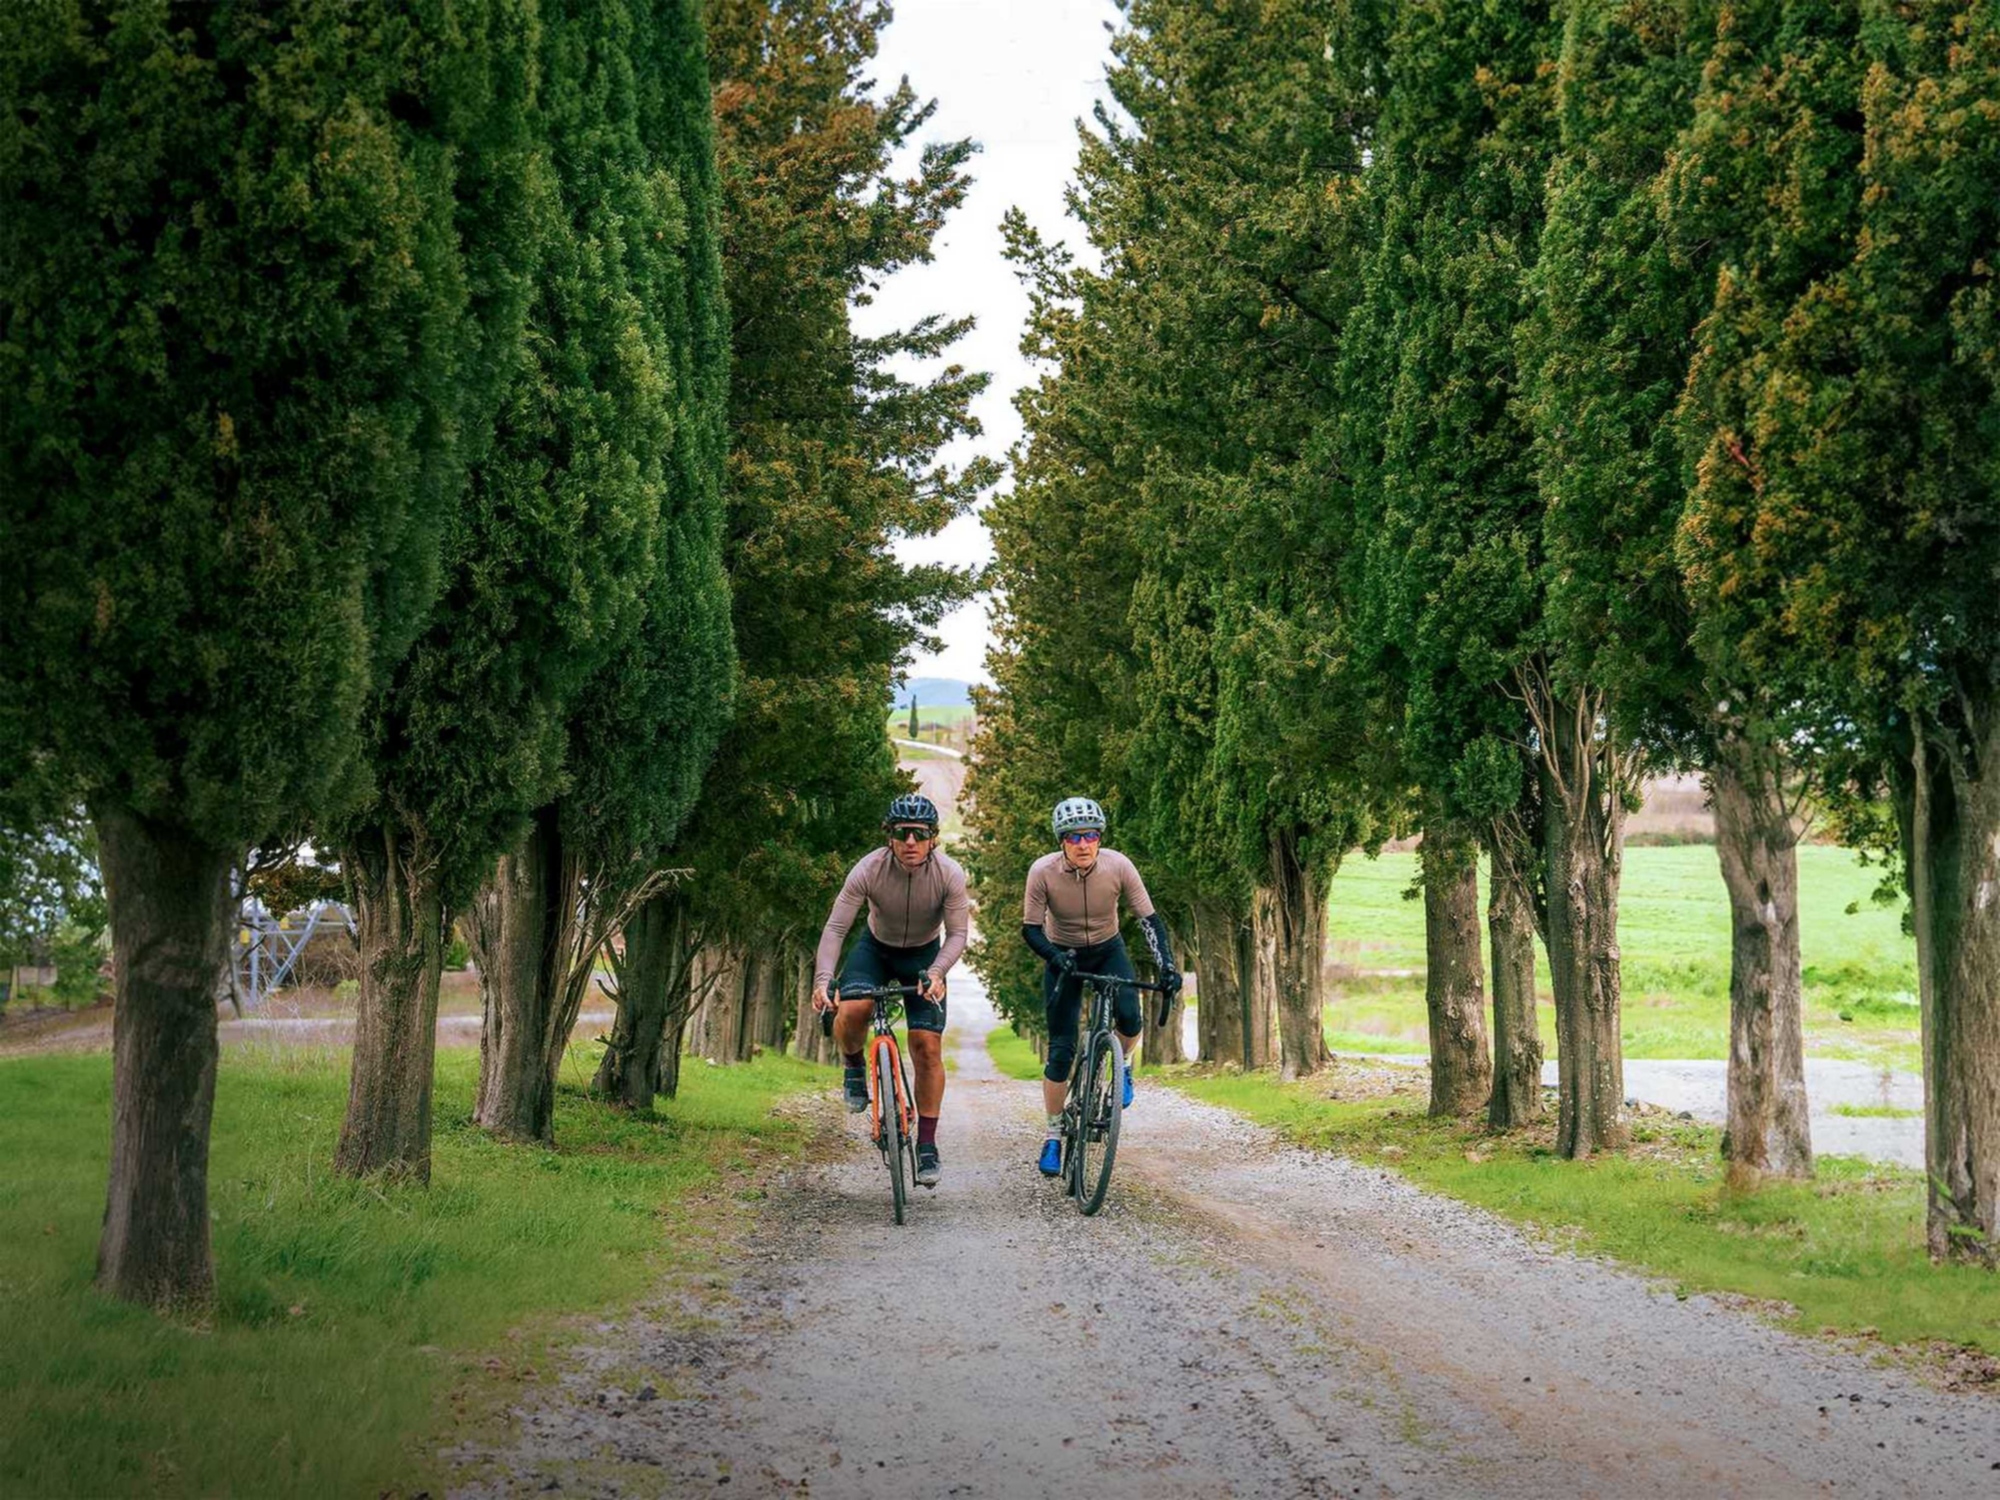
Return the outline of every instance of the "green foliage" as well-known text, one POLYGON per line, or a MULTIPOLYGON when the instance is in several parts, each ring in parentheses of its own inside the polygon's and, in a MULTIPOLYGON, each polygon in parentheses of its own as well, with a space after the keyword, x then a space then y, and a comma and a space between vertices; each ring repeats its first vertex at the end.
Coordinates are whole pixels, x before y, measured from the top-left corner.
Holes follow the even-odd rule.
POLYGON ((496 1143, 469 1123, 477 1053, 463 1049, 440 1054, 434 1184, 429 1190, 354 1182, 325 1172, 346 1099, 346 1060, 334 1052, 243 1052, 230 1057, 218 1084, 211 1187, 222 1300, 210 1325, 192 1328, 105 1300, 87 1285, 98 1224, 110 1069, 107 1056, 49 1056, 0 1064, 0 1133, 11 1169, 0 1197, 0 1304, 12 1333, 0 1394, 13 1419, 0 1462, 0 1491, 27 1494, 369 1493, 442 1487, 437 1458, 453 1420, 452 1392, 497 1410, 554 1357, 559 1319, 631 1301, 662 1278, 716 1265, 738 1220, 725 1181, 749 1162, 794 1154, 803 1139, 795 1119, 771 1106, 811 1080, 804 1065, 774 1057, 734 1070, 695 1070, 661 1118, 634 1118, 565 1090, 557 1102, 561 1152, 496 1143))
POLYGON ((1550 1150, 1545 1129, 1495 1138, 1480 1128, 1426 1118, 1420 1077, 1409 1079, 1400 1094, 1381 1094, 1376 1078, 1335 1073, 1333 1087, 1355 1102, 1328 1100, 1323 1083, 1286 1085, 1258 1075, 1189 1076, 1174 1080, 1192 1096, 1239 1110, 1296 1142, 1395 1170, 1418 1184, 1561 1236, 1577 1250, 1606 1254, 1675 1283, 1684 1292, 1727 1292, 1764 1299, 1783 1324, 1806 1331, 1866 1332, 1891 1345, 1939 1341, 2000 1353, 2000 1324, 1994 1317, 1990 1274, 1970 1267, 1933 1268, 1927 1263, 1921 1228, 1922 1183, 1918 1175, 1841 1158, 1823 1158, 1812 1184, 1770 1186, 1756 1194, 1731 1196, 1723 1190, 1717 1131, 1701 1126, 1643 1122, 1631 1153, 1582 1164, 1563 1161, 1550 1150))
POLYGON ((1043 1064, 1029 1039, 1009 1027, 997 1027, 988 1033, 986 1043, 989 1055, 996 1068, 1006 1077, 1022 1081, 1032 1081, 1043 1077, 1043 1064))
POLYGON ((347 806, 361 788, 362 705, 422 624, 438 583, 438 535, 460 489, 485 381, 477 370, 491 307, 482 267, 461 241, 457 194, 475 191, 488 33, 506 24, 500 0, 444 9, 342 0, 176 7, 154 0, 88 6, 74 0, 24 12, 0 39, 0 312, 0 491, 0 555, 21 561, 0 625, 0 764, 9 783, 35 779, 67 799, 117 803, 229 846, 295 826, 303 812, 347 806))
POLYGON ((52 819, 24 820, 24 825, 0 819, 0 968, 49 964, 57 970, 52 998, 64 1006, 89 1003, 98 997, 109 910, 96 863, 95 829, 79 810, 52 819))
POLYGON ((933 114, 905 84, 876 98, 866 76, 887 11, 859 0, 808 0, 777 6, 726 0, 708 11, 733 372, 728 398, 725 550, 740 671, 735 717, 722 739, 693 815, 666 862, 700 870, 698 919, 724 937, 769 940, 816 922, 902 782, 882 730, 891 681, 933 624, 972 592, 966 571, 901 564, 892 551, 897 537, 931 534, 963 511, 994 476, 985 460, 954 468, 939 457, 944 445, 980 430, 968 407, 987 379, 954 366, 911 376, 910 366, 944 358, 971 323, 931 318, 900 332, 867 339, 853 332, 850 306, 898 268, 930 259, 933 239, 967 192, 970 142, 927 144, 911 177, 895 166, 933 114))

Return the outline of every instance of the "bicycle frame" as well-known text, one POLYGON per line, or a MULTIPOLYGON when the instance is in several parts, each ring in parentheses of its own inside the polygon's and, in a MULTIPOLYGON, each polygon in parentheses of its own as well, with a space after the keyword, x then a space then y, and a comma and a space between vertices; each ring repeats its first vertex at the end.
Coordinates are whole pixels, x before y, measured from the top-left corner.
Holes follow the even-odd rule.
POLYGON ((1078 974, 1074 977, 1092 991, 1078 1059, 1070 1074, 1063 1114, 1064 1178, 1068 1192, 1076 1198, 1080 1212, 1092 1216, 1101 1207, 1109 1186, 1123 1109, 1121 1084, 1127 1067, 1123 1042, 1113 1028, 1113 995, 1120 986, 1164 994, 1165 986, 1116 975, 1078 974), (1089 1095, 1096 1085, 1099 1057, 1111 1057, 1110 1094, 1100 1115, 1093 1112, 1089 1095), (1102 1154, 1093 1182, 1089 1182, 1088 1158, 1093 1148, 1102 1154))
MULTIPOLYGON (((920 995, 916 986, 897 984, 850 992, 838 997, 845 1002, 869 997, 873 1003, 873 1039, 869 1047, 866 1074, 869 1097, 870 1136, 890 1170, 895 1223, 904 1222, 907 1193, 905 1171, 913 1178, 916 1170, 916 1141, 917 1115, 908 1063, 894 1035, 891 1000, 920 995), (885 1074, 889 1081, 889 1097, 884 1099, 879 1081, 885 1074)), ((832 1011, 822 1013, 822 1031, 832 1034, 832 1011)))

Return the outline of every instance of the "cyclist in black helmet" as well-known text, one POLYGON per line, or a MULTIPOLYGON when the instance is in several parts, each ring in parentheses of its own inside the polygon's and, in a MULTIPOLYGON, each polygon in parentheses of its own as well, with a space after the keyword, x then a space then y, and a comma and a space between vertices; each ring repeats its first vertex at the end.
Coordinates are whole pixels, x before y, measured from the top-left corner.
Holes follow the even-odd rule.
POLYGON ((966 878, 962 867, 937 849, 939 812, 933 802, 920 794, 905 794, 893 800, 883 820, 888 846, 870 852, 852 867, 823 929, 816 954, 813 1004, 818 1011, 836 1010, 834 1035, 845 1062, 844 1091, 850 1112, 868 1108, 864 1053, 873 1006, 867 998, 846 999, 890 982, 918 985, 922 993, 905 1005, 918 1115, 918 1184, 934 1188, 942 1170, 936 1135, 945 1083, 941 1040, 946 1023, 946 976, 965 950, 970 922, 966 878), (840 1001, 834 1000, 832 980, 846 934, 865 905, 868 919, 840 971, 840 1001))

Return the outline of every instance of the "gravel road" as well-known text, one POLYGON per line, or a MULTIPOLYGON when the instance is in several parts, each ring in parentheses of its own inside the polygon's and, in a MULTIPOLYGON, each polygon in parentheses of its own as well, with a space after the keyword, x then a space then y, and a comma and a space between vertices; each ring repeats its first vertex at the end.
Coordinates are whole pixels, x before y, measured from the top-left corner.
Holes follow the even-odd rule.
POLYGON ((1260 1129, 1142 1082, 1105 1213, 1085 1221, 1029 1165, 1040 1134, 1030 1086, 996 1078, 980 1041, 993 1019, 969 974, 954 979, 953 1030, 960 1053, 944 1116, 945 1181, 898 1229, 889 1222, 886 1174, 829 1099, 818 1106, 850 1138, 827 1159, 774 1182, 758 1226, 721 1294, 677 1294, 598 1329, 561 1381, 538 1389, 502 1448, 456 1453, 463 1497, 535 1494, 875 1497, 1194 1496, 1906 1496, 2000 1494, 2000 1400, 1942 1393, 1849 1353, 1782 1333, 1746 1311, 1671 1291, 1537 1243, 1502 1222, 1347 1162, 1281 1147, 1260 1129))

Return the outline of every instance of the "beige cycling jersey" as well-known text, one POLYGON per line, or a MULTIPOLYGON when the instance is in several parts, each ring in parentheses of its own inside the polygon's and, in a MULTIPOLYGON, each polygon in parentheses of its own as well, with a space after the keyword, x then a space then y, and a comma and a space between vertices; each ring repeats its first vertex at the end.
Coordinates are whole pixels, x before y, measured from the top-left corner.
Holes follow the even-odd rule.
POLYGON ((1152 916, 1155 908, 1133 861, 1117 851, 1103 848, 1090 868, 1083 870, 1071 864, 1061 849, 1038 859, 1030 868, 1024 895, 1023 924, 1042 926, 1049 940, 1063 947, 1080 947, 1106 942, 1119 933, 1121 896, 1137 918, 1152 916))
POLYGON ((879 942, 892 947, 910 948, 924 945, 943 932, 942 946, 929 970, 942 979, 962 955, 968 941, 969 911, 966 877, 961 865, 935 849, 924 864, 906 871, 893 851, 886 847, 874 850, 852 866, 822 932, 816 952, 815 984, 822 987, 831 981, 849 930, 865 904, 869 930, 879 942))

